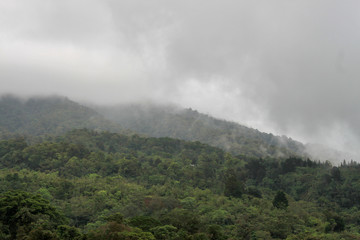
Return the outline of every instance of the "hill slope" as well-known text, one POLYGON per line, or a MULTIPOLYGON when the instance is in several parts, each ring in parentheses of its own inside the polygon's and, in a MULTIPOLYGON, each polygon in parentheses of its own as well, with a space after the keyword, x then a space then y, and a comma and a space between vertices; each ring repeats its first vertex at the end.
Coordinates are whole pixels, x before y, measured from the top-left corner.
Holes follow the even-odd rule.
POLYGON ((170 106, 146 105, 120 105, 116 107, 86 107, 68 99, 59 97, 33 98, 25 100, 10 96, 0 98, 0 133, 2 137, 15 134, 35 136, 48 135, 59 135, 73 129, 85 128, 113 132, 122 132, 126 129, 153 137, 168 137, 191 141, 199 141, 222 149, 237 155, 245 155, 253 157, 286 157, 294 155, 304 155, 304 146, 300 143, 286 137, 281 137, 266 133, 231 122, 217 119, 190 109, 182 109, 170 106))
POLYGON ((96 108, 96 110, 103 114, 106 118, 119 124, 124 128, 154 137, 169 137, 192 141, 199 141, 214 146, 219 147, 233 154, 240 154, 255 157, 287 157, 293 155, 305 155, 304 152, 305 147, 302 143, 298 142, 284 136, 275 136, 272 134, 263 133, 255 129, 249 128, 236 123, 217 119, 190 109, 182 109, 171 106, 146 105, 134 104, 132 105, 121 105, 114 107, 110 107, 96 108))
POLYGON ((31 239, 86 239, 90 240, 107 239, 141 239, 145 240, 166 239, 220 239, 317 239, 321 240, 350 239, 359 239, 359 202, 360 190, 359 165, 353 162, 345 163, 340 167, 333 167, 327 163, 319 163, 298 158, 278 159, 256 159, 235 157, 219 149, 200 143, 167 138, 149 138, 80 129, 30 145, 21 138, 0 141, 0 239, 31 239))
POLYGON ((103 130, 107 130, 115 132, 120 132, 120 128, 119 126, 104 118, 97 112, 87 107, 83 106, 68 99, 59 97, 35 98, 31 98, 27 100, 22 100, 18 98, 10 96, 5 96, 0 99, 0 134, 4 136, 5 135, 17 134, 37 136, 45 134, 62 134, 72 129, 79 128, 85 128, 103 130))

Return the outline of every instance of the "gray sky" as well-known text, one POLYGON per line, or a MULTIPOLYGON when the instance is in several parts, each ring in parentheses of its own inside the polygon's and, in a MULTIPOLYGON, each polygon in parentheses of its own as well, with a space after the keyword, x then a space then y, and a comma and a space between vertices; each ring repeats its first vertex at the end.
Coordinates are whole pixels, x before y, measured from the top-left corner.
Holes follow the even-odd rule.
POLYGON ((147 100, 177 103, 185 107, 191 107, 218 117, 236 121, 269 132, 287 135, 305 142, 319 142, 360 155, 360 96, 359 92, 360 86, 360 0, 247 0, 184 0, 180 1, 118 0, 1 0, 0 6, 0 92, 24 95, 43 94, 65 95, 74 100, 101 103, 114 103, 128 101, 147 100))

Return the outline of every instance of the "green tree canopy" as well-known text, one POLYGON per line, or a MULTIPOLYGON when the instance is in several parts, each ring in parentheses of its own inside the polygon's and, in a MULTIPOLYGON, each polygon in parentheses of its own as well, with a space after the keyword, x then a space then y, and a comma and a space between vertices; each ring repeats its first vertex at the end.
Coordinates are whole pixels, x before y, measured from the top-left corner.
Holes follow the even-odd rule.
POLYGON ((48 201, 39 195, 35 195, 27 192, 21 191, 8 191, 0 196, 0 219, 3 225, 7 227, 11 237, 11 239, 17 239, 18 230, 21 226, 24 234, 25 234, 33 230, 30 226, 32 225, 36 225, 37 222, 47 222, 48 227, 52 223, 60 223, 64 222, 64 219, 57 210, 57 209, 50 205, 48 201))
POLYGON ((284 192, 282 191, 278 191, 275 197, 274 198, 273 202, 273 206, 280 209, 286 209, 288 206, 288 201, 286 197, 284 192))

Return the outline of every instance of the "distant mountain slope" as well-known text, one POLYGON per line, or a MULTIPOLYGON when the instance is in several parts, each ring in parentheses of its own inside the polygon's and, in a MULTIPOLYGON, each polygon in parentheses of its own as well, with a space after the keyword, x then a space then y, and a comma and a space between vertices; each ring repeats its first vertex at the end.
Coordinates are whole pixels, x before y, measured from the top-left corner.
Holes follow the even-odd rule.
POLYGON ((4 135, 9 134, 17 134, 37 136, 45 134, 62 134, 72 129, 79 128, 85 128, 101 130, 107 130, 115 132, 121 131, 119 126, 104 118, 94 110, 69 100, 70 99, 59 97, 33 98, 26 100, 22 100, 12 96, 5 96, 0 98, 0 134, 4 135))
POLYGON ((255 129, 249 128, 236 123, 217 119, 190 109, 182 109, 171 106, 163 106, 147 104, 146 105, 136 104, 131 105, 121 105, 114 107, 95 108, 107 118, 119 124, 124 128, 154 137, 167 137, 176 138, 193 141, 199 141, 214 146, 219 147, 234 154, 241 154, 254 157, 286 157, 292 155, 304 155, 304 145, 298 142, 284 136, 275 136, 272 134, 263 133, 255 129))

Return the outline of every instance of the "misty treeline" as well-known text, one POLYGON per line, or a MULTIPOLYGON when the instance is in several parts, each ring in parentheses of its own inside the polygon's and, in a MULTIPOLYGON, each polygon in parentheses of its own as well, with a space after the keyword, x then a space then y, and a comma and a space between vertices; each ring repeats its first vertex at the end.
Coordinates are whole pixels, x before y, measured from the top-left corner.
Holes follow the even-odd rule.
POLYGON ((301 143, 284 136, 276 136, 253 129, 233 122, 217 119, 192 109, 184 109, 174 106, 149 104, 126 104, 110 107, 96 107, 94 108, 106 118, 118 124, 125 129, 129 129, 135 132, 154 137, 169 137, 192 141, 199 141, 225 150, 235 155, 242 154, 254 157, 285 157, 295 155, 307 156, 305 150, 305 146, 301 143))
POLYGON ((288 157, 293 155, 306 156, 304 145, 285 136, 281 137, 266 133, 231 122, 213 118, 190 109, 182 109, 177 107, 146 104, 130 104, 111 107, 87 107, 65 98, 56 97, 32 98, 25 100, 12 96, 5 96, 0 99, 0 132, 1 136, 27 135, 40 137, 46 134, 61 135, 72 129, 86 128, 90 129, 129 134, 137 133, 153 137, 168 137, 191 141, 199 141, 222 149, 235 155, 242 154, 254 157, 288 157))
POLYGON ((167 109, 162 107, 147 106, 143 109, 138 106, 103 108, 89 108, 64 98, 33 98, 26 100, 8 96, 0 99, 0 239, 205 239, 359 239, 359 214, 360 180, 358 176, 359 165, 355 162, 344 162, 336 168, 328 162, 313 161, 303 153, 304 145, 285 137, 278 137, 233 123, 215 119, 192 110, 167 109))
POLYGON ((281 158, 256 158, 243 155, 234 156, 220 149, 197 142, 189 142, 168 138, 152 138, 83 129, 78 129, 59 136, 48 136, 34 140, 29 137, 17 137, 0 141, 0 231, 0 239, 274 239, 360 239, 359 215, 360 179, 358 172, 360 167, 356 162, 344 163, 336 168, 328 162, 323 163, 297 157, 281 158))

